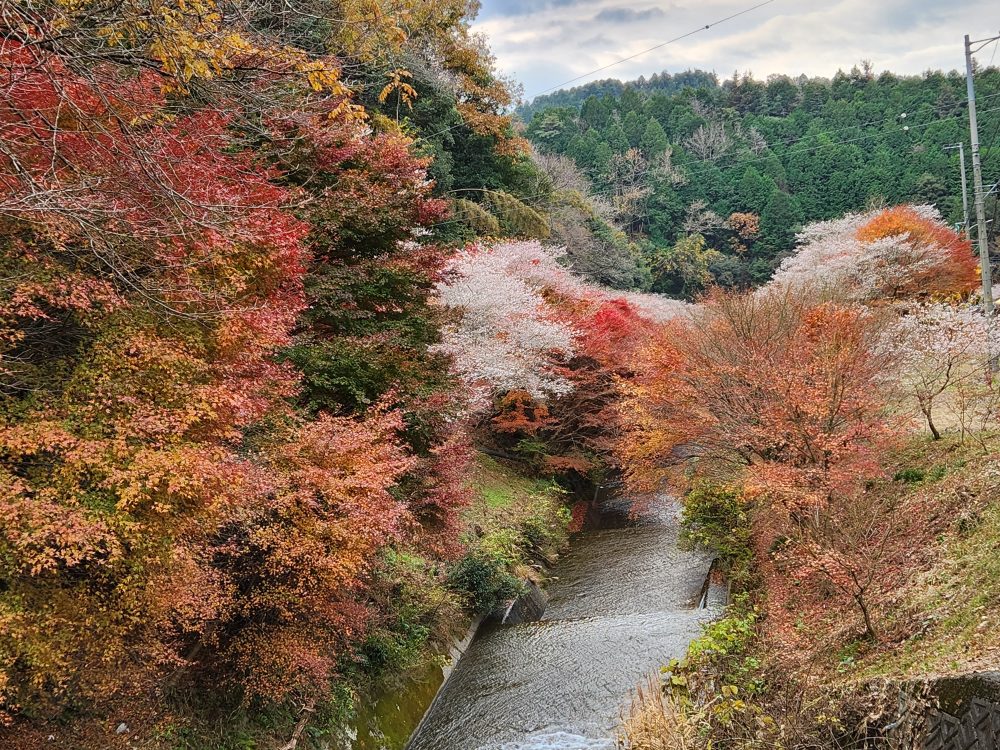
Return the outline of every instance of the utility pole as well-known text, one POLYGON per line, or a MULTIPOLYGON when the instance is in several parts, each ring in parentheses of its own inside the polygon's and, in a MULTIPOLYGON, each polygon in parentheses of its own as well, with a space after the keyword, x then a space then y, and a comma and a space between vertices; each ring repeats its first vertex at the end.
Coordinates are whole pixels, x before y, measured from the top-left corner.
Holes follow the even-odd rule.
POLYGON ((966 167, 964 155, 964 141, 953 145, 945 146, 945 150, 953 150, 957 148, 959 153, 963 211, 963 225, 966 239, 969 238, 970 223, 967 186, 966 167))
MULTIPOLYGON (((983 301, 984 312, 987 317, 992 317, 994 313, 994 305, 992 297, 992 279, 984 205, 984 198, 975 97, 973 62, 973 54, 987 44, 1000 39, 1000 36, 975 41, 971 41, 969 35, 965 35, 965 49, 968 97, 975 205, 977 220, 977 235, 982 273, 983 301), (979 45, 974 51, 973 45, 979 45)), ((995 372, 996 363, 992 363, 995 372)))

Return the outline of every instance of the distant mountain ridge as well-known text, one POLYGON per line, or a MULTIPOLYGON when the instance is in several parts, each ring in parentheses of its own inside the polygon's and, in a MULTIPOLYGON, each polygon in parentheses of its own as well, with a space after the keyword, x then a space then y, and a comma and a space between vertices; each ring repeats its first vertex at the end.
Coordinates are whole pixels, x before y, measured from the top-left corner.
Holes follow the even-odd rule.
POLYGON ((613 78, 603 79, 537 96, 527 103, 517 108, 516 112, 525 123, 529 122, 536 111, 552 107, 570 107, 579 108, 589 96, 606 97, 619 97, 627 87, 648 94, 659 92, 669 94, 678 92, 687 87, 697 89, 706 88, 715 89, 720 86, 719 78, 715 73, 696 69, 676 73, 665 72, 655 73, 648 78, 641 76, 637 79, 629 81, 623 81, 613 78))

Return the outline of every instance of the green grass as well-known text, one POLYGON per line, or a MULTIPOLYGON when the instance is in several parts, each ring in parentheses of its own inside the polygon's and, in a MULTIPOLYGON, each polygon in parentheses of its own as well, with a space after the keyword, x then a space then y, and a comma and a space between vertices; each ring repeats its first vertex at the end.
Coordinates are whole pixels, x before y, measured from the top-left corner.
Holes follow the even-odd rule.
POLYGON ((506 489, 493 487, 488 487, 480 490, 481 496, 488 508, 502 508, 509 507, 514 500, 514 494, 506 489))
POLYGON ((492 507, 505 507, 541 494, 558 493, 558 488, 552 481, 524 476, 512 467, 502 463, 484 454, 478 454, 470 483, 478 495, 477 499, 492 507))
POLYGON ((565 491, 552 481, 524 476, 515 469, 481 453, 477 458, 470 482, 474 495, 472 504, 465 514, 467 542, 479 542, 510 558, 511 548, 519 548, 526 552, 534 551, 544 556, 556 553, 565 542, 565 532, 569 517, 564 504, 565 491))

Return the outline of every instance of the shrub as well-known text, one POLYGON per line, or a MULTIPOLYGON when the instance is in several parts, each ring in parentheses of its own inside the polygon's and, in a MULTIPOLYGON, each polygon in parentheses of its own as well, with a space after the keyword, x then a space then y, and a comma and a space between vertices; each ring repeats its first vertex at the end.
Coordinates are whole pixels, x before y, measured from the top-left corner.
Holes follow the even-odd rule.
POLYGON ((417 555, 388 550, 381 556, 372 584, 370 609, 381 614, 360 646, 356 655, 367 676, 374 677, 390 672, 409 668, 425 656, 428 641, 435 637, 442 638, 455 629, 455 622, 459 620, 460 603, 455 593, 446 589, 438 575, 435 563, 417 555))
POLYGON ((731 574, 746 567, 751 555, 749 518, 745 499, 740 491, 731 487, 700 482, 685 497, 682 525, 684 537, 689 541, 709 549, 714 553, 725 570, 731 574))
POLYGON ((751 604, 748 594, 735 596, 726 616, 705 626, 701 636, 691 643, 684 659, 674 659, 666 669, 670 696, 676 705, 683 707, 688 718, 699 723, 700 733, 714 738, 739 741, 754 734, 756 730, 773 723, 761 701, 766 691, 760 648, 759 630, 760 610, 751 604))
POLYGON ((894 476, 894 481, 902 482, 908 484, 914 484, 923 481, 926 477, 926 473, 922 468, 916 467, 908 467, 898 471, 894 476))
POLYGON ((449 577, 449 586, 465 597, 470 608, 478 614, 487 614, 504 601, 517 597, 522 591, 522 583, 508 571, 504 559, 499 555, 480 550, 470 553, 457 562, 449 577))
POLYGON ((547 556, 548 552, 555 550, 562 546, 567 538, 565 530, 570 520, 570 509, 560 506, 554 514, 536 515, 521 520, 520 531, 526 553, 533 556, 547 556))

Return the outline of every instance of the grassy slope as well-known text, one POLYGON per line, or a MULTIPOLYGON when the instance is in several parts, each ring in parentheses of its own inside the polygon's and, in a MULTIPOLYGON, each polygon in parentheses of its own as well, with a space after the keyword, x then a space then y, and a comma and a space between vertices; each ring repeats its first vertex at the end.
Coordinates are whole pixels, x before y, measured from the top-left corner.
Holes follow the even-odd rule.
POLYGON ((946 530, 936 538, 931 566, 911 577, 902 595, 903 607, 918 625, 904 641, 887 647, 858 668, 857 676, 924 676, 1000 667, 1000 453, 984 455, 982 450, 946 439, 935 443, 920 442, 910 447, 909 465, 925 478, 913 484, 911 489, 933 501, 959 509, 947 521, 946 530))
POLYGON ((523 578, 538 579, 541 561, 552 562, 566 541, 566 529, 570 519, 564 504, 564 491, 550 481, 525 476, 513 466, 501 463, 483 454, 478 454, 470 481, 474 491, 474 502, 465 515, 467 527, 464 542, 495 552, 510 564, 512 573, 523 578))

